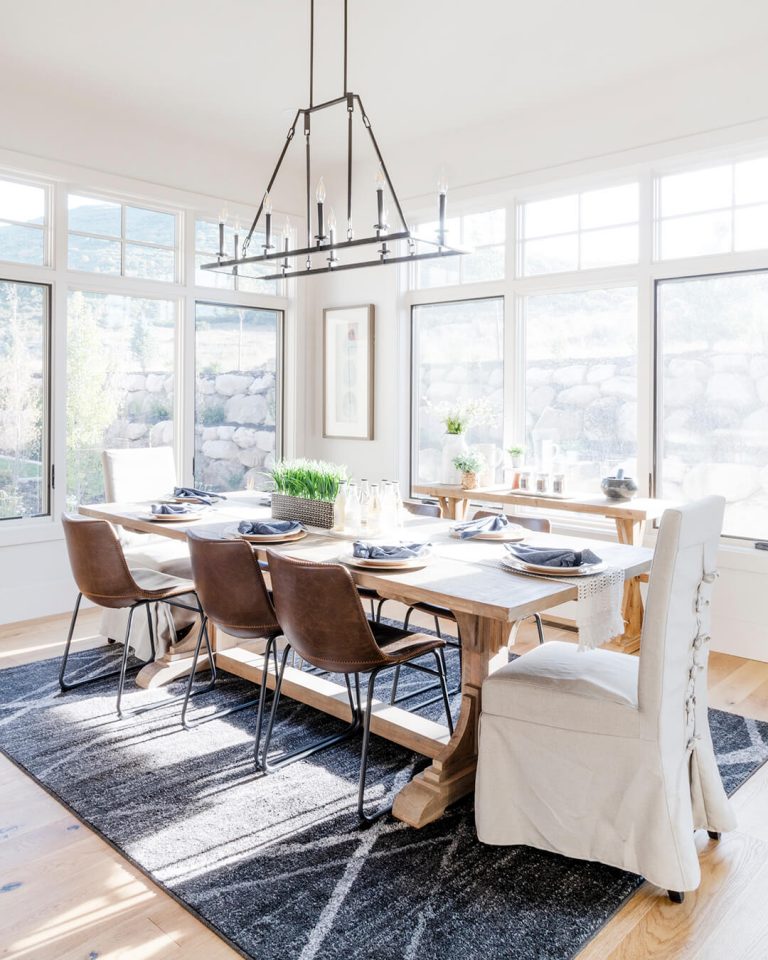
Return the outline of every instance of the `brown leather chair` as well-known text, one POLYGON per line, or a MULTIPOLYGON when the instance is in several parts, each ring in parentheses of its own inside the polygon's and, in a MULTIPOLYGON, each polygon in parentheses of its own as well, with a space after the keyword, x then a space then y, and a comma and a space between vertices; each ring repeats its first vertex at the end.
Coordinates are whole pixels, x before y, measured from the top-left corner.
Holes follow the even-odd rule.
POLYGON ((439 652, 445 642, 438 638, 410 632, 367 620, 353 580, 348 570, 340 564, 309 562, 291 558, 268 549, 268 560, 277 615, 287 642, 282 655, 270 716, 265 734, 261 765, 266 773, 353 737, 362 730, 363 737, 358 794, 358 812, 362 821, 371 822, 386 814, 391 806, 370 817, 364 811, 364 794, 370 736, 370 724, 375 680, 381 671, 405 663, 440 679, 449 729, 453 731, 445 674, 439 652), (342 732, 269 762, 268 753, 287 660, 291 648, 314 666, 327 671, 344 675, 352 717, 351 723, 342 732), (361 698, 359 674, 368 674, 367 697, 364 710, 361 698), (427 654, 433 654, 436 664, 435 669, 412 662, 427 654), (349 678, 354 677, 355 696, 349 678))
POLYGON ((119 541, 112 527, 107 521, 64 513, 62 523, 72 572, 79 591, 72 617, 59 675, 59 684, 63 692, 113 676, 119 676, 117 699, 117 714, 123 716, 121 704, 126 675, 141 668, 145 663, 128 669, 131 627, 134 611, 141 606, 146 606, 151 652, 148 664, 155 658, 155 643, 150 604, 161 602, 199 612, 198 608, 182 602, 178 598, 185 594, 194 594, 195 588, 193 582, 153 570, 137 568, 129 569, 119 541), (66 668, 82 596, 99 606, 112 609, 128 608, 129 612, 120 669, 73 682, 65 679, 66 668))
MULTIPOLYGON (((440 618, 456 623, 455 615, 449 609, 425 602, 421 602, 410 606, 407 611, 404 621, 404 627, 408 628, 411 616, 414 610, 428 614, 433 616, 437 635, 441 637, 440 618)), ((533 531, 549 533, 551 529, 551 523, 549 519, 541 517, 532 517, 512 515, 506 515, 510 523, 515 523, 533 531)), ((425 692, 426 687, 398 697, 397 693, 400 672, 398 667, 395 673, 390 700, 392 704, 404 701, 425 692)), ((533 617, 537 628, 539 643, 544 643, 543 627, 541 617, 537 612, 533 617)), ((499 511, 481 509, 475 512, 472 519, 479 519, 497 515, 499 511)), ((431 700, 421 702, 415 709, 421 709, 432 704, 440 698, 434 696, 431 700)), ((457 647, 461 659, 461 643, 459 635, 457 642, 447 641, 446 646, 457 647)), ((454 690, 450 691, 452 695, 460 690, 460 684, 454 690)))
POLYGON ((182 724, 188 728, 258 704, 255 750, 257 763, 267 685, 268 663, 271 655, 277 675, 276 638, 282 633, 255 551, 243 540, 226 540, 188 530, 187 536, 194 579, 203 614, 182 712, 182 724), (204 639, 213 677, 205 692, 213 688, 217 676, 215 660, 208 631, 208 621, 231 636, 244 640, 266 639, 260 692, 258 698, 216 711, 197 721, 187 720, 187 709, 198 659, 204 639))

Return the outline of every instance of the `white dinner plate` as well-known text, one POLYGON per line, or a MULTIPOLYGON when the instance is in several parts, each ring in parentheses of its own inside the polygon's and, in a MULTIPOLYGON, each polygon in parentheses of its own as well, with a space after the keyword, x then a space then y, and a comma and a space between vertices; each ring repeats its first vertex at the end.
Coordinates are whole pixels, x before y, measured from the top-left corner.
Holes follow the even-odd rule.
POLYGON ((568 577, 593 575, 603 572, 606 568, 606 563, 602 561, 598 563, 581 565, 577 567, 555 567, 533 564, 518 559, 510 556, 502 558, 502 564, 514 570, 523 572, 568 577))
POLYGON ((237 537, 251 543, 269 543, 290 542, 302 539, 307 535, 307 530, 300 530, 292 533, 272 534, 261 535, 259 534, 244 534, 237 531, 237 537))
POLYGON ((501 542, 515 542, 523 540, 531 532, 516 524, 512 524, 499 531, 489 531, 476 534, 472 537, 462 538, 459 533, 455 528, 450 528, 450 535, 456 539, 463 539, 467 541, 477 540, 501 542))
POLYGON ((188 522, 200 519, 200 515, 196 513, 189 513, 187 514, 152 514, 140 516, 140 519, 156 522, 188 522))
POLYGON ((431 555, 427 555, 418 557, 403 559, 396 559, 392 558, 384 559, 377 559, 357 558, 350 554, 344 554, 339 559, 347 565, 363 569, 396 570, 401 570, 420 569, 426 566, 431 558, 431 555))

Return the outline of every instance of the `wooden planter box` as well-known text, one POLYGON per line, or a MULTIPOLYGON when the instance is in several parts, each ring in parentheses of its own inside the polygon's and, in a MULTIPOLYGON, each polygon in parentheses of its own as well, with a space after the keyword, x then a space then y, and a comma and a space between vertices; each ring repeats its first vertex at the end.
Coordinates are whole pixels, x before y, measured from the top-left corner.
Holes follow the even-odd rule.
POLYGON ((334 504, 331 502, 301 498, 275 493, 271 494, 271 510, 273 519, 283 519, 296 520, 308 525, 331 530, 334 524, 334 504))

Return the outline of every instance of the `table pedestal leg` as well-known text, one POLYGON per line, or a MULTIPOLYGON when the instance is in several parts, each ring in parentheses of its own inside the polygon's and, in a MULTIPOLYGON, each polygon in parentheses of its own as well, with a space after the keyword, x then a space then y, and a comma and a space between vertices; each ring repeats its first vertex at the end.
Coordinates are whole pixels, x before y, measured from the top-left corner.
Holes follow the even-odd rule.
POLYGON ((477 755, 478 729, 481 707, 481 688, 484 678, 508 660, 507 647, 510 625, 501 621, 490 620, 472 614, 456 614, 462 641, 462 698, 460 711, 453 736, 427 769, 418 775, 397 794, 392 815, 418 829, 439 818, 448 806, 474 790, 477 755))
MULTIPOLYGON (((633 578, 625 582, 622 606, 622 615, 625 622, 625 632, 618 640, 623 651, 629 653, 639 650, 644 610, 639 578, 633 578)), ((645 530, 645 522, 630 519, 616 518, 615 522, 619 542, 628 545, 642 546, 645 530)))
POLYGON ((443 496, 438 496, 438 500, 441 511, 442 518, 460 521, 465 519, 468 511, 469 503, 468 499, 443 496))

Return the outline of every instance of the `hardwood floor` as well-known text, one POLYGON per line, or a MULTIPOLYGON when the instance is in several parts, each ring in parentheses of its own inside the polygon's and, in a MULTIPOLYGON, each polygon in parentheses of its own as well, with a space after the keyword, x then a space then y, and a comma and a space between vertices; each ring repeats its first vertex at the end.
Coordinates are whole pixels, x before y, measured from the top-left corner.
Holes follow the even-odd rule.
MULTIPOLYGON (((0 756, 0 956, 38 960, 216 960, 240 957, 235 952, 6 759, 0 756)), ((716 843, 699 834, 703 883, 681 906, 671 904, 655 887, 645 884, 579 955, 580 960, 764 960, 768 954, 768 764, 733 797, 740 828, 716 843)), ((710 660, 710 705, 768 721, 768 664, 715 653, 710 660)), ((68 618, 54 617, 0 627, 0 669, 61 654, 68 618)), ((76 650, 103 642, 97 634, 98 614, 86 610, 80 620, 76 650)), ((521 630, 516 652, 522 652, 536 642, 528 623, 521 630)), ((572 639, 574 634, 548 626, 547 638, 572 639)), ((385 613, 398 615, 392 603, 385 613)))

